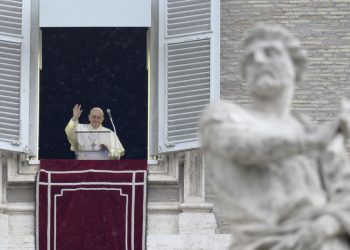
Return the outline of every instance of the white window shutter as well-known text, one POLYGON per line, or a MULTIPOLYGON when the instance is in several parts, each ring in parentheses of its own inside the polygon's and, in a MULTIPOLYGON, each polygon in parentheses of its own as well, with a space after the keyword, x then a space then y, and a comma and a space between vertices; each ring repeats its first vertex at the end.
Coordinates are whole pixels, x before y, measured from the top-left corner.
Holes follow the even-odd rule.
POLYGON ((6 150, 20 152, 27 152, 28 148, 29 130, 29 83, 30 51, 30 20, 31 0, 0 0, 0 150, 6 150))
POLYGON ((165 0, 159 2, 159 101, 158 116, 159 120, 158 147, 158 153, 171 152, 199 147, 198 130, 200 114, 205 107, 219 99, 220 85, 220 1, 216 0, 165 0))

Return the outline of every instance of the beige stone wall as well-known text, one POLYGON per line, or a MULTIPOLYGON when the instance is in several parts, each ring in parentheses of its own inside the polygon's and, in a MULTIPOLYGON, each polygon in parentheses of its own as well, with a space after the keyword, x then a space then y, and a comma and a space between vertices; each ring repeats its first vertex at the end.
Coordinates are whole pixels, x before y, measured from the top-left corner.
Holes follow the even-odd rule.
POLYGON ((294 104, 294 109, 307 114, 316 122, 333 119, 339 109, 341 98, 346 97, 350 100, 350 0, 221 0, 221 98, 231 100, 237 103, 245 104, 249 101, 246 91, 246 87, 241 78, 239 69, 240 45, 242 37, 245 31, 260 22, 270 24, 278 24, 282 25, 294 33, 308 50, 309 58, 308 70, 304 81, 297 86, 294 104))

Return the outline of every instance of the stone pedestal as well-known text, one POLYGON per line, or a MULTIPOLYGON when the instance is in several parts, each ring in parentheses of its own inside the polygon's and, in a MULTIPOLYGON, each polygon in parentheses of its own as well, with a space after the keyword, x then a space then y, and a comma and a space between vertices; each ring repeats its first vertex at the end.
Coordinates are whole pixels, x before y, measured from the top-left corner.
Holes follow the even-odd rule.
POLYGON ((213 212, 213 205, 205 202, 205 170, 204 161, 201 152, 198 150, 193 150, 185 152, 184 162, 183 183, 184 181, 183 190, 183 202, 180 206, 181 212, 179 215, 179 233, 182 234, 200 233, 209 234, 215 234, 217 224, 213 212))

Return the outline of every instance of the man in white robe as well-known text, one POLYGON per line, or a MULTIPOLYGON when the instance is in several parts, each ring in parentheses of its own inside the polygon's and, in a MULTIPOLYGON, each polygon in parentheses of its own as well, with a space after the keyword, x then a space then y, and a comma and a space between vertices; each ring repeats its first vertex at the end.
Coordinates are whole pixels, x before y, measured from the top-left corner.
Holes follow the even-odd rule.
POLYGON ((124 155, 125 151, 118 137, 114 132, 109 129, 102 126, 102 123, 104 119, 104 114, 103 110, 97 107, 91 109, 88 117, 90 124, 80 124, 79 119, 83 110, 81 110, 81 105, 76 104, 73 109, 73 117, 68 123, 65 129, 66 134, 69 142, 70 142, 72 151, 99 151, 106 152, 108 159, 120 159, 120 157, 124 155))

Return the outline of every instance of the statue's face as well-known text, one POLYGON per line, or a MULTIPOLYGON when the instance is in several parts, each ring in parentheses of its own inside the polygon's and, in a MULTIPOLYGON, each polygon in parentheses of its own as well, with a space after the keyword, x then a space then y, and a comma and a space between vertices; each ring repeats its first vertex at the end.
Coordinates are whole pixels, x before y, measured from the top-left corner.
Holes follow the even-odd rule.
POLYGON ((90 111, 89 118, 88 116, 90 123, 90 125, 94 128, 96 129, 100 127, 101 126, 104 119, 104 117, 102 113, 98 110, 97 109, 93 109, 90 111))
POLYGON ((251 94, 258 98, 265 99, 275 97, 294 86, 295 76, 295 68, 288 52, 282 41, 276 40, 259 40, 252 43, 245 51, 245 69, 248 83, 250 88, 251 94))

